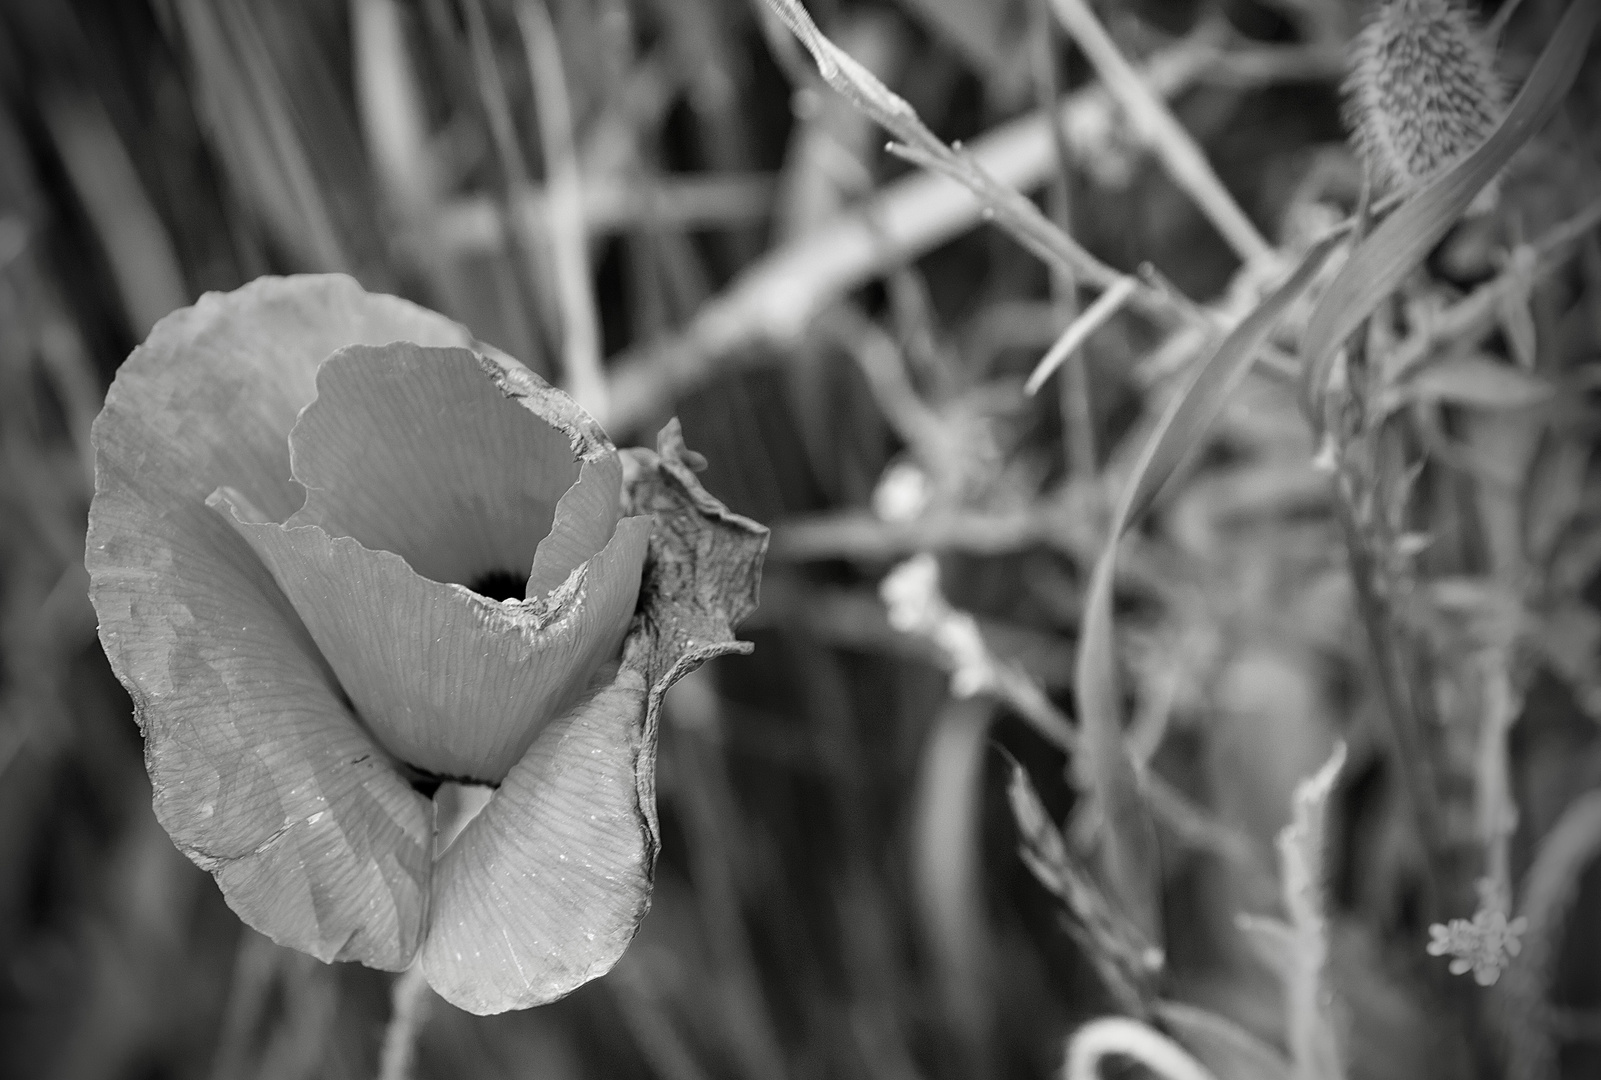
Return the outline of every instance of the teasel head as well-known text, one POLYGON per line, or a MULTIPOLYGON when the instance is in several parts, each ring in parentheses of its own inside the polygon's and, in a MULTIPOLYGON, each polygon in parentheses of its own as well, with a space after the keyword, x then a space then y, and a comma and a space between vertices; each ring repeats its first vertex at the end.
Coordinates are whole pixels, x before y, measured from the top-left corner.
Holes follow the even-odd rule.
POLYGON ((1506 112, 1507 88, 1496 70, 1493 45, 1473 13, 1458 0, 1379 0, 1353 44, 1350 73, 1345 84, 1345 113, 1355 149, 1366 166, 1378 194, 1408 190, 1479 146, 1506 112))

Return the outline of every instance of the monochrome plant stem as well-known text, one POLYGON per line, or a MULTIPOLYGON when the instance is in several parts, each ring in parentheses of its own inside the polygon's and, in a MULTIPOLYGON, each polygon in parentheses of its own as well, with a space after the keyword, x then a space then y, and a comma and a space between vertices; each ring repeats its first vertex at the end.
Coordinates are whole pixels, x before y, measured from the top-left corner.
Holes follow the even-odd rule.
POLYGON ((392 1014, 386 1027, 381 1050, 378 1080, 410 1080, 416 1053, 417 1040, 430 1012, 432 994, 421 966, 415 963, 396 977, 391 990, 392 1014))

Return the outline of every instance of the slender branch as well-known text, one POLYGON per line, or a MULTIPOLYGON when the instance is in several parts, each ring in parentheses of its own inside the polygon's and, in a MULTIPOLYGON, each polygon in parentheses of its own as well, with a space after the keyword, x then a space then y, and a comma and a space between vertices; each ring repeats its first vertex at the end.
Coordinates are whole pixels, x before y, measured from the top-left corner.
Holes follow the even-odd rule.
MULTIPOLYGON (((1073 155, 1066 135, 1056 115, 1061 94, 1057 55, 1058 36, 1048 0, 1029 0, 1028 9, 1033 46, 1030 55, 1037 108, 1053 118, 1049 126, 1057 165, 1047 190, 1047 211, 1056 225, 1070 235, 1073 231, 1072 167, 1073 155)), ((1094 476, 1097 466, 1096 434, 1086 359, 1076 348, 1064 354, 1066 366, 1058 397, 1064 436, 1064 453, 1070 475, 1081 480, 1094 476)), ((1075 277, 1059 271, 1051 277, 1053 303, 1062 324, 1073 325, 1078 313, 1075 277)))
POLYGON ((1414 705, 1406 673, 1402 667, 1402 650, 1394 632, 1394 623, 1378 578, 1379 568, 1356 517, 1349 483, 1341 480, 1333 499, 1346 542, 1358 613, 1365 630, 1391 737, 1391 747, 1402 789, 1414 819, 1427 862, 1431 909, 1437 909, 1444 896, 1441 890, 1446 885, 1444 815, 1439 800, 1432 768, 1425 752, 1424 737, 1414 705))
POLYGON ((1195 140, 1121 53, 1085 0, 1050 0, 1055 12, 1125 111, 1135 129, 1143 135, 1176 182, 1198 206, 1245 263, 1268 260, 1275 252, 1218 178, 1195 140))
POLYGON ((1024 392, 1033 396, 1054 371, 1074 355, 1089 337, 1124 306, 1137 288, 1136 278, 1124 277, 1106 289, 1097 300, 1069 325, 1028 377, 1024 392))
MULTIPOLYGON (((762 223, 773 213, 777 185, 773 176, 765 173, 721 173, 706 175, 666 175, 625 179, 583 175, 579 197, 582 222, 589 236, 598 237, 647 225, 683 229, 731 229, 762 223)), ((507 216, 494 201, 481 196, 465 197, 442 206, 431 236, 445 250, 460 254, 499 250, 510 228, 519 228, 542 238, 548 234, 553 214, 552 196, 538 186, 522 189, 512 201, 511 214, 520 220, 509 225, 507 216)))
MULTIPOLYGON (((528 166, 516 130, 511 106, 499 68, 494 46, 482 0, 463 0, 461 9, 464 16, 475 81, 503 178, 503 213, 510 226, 508 237, 516 257, 512 264, 518 274, 527 299, 541 299, 544 271, 537 254, 539 245, 525 217, 511 211, 520 194, 530 189, 528 166)), ((540 347, 539 331, 520 306, 512 305, 510 313, 516 333, 525 340, 518 343, 530 350, 540 347)), ((520 356, 525 363, 535 363, 532 353, 520 356)))
MULTIPOLYGON (((706 304, 679 337, 626 352, 613 367, 611 428, 615 437, 642 425, 682 391, 749 357, 752 346, 792 338, 839 295, 965 232, 983 220, 984 202, 947 176, 917 173, 886 186, 861 209, 848 212, 771 252, 743 271, 726 291, 706 304)), ((968 145, 966 155, 997 183, 1027 191, 1047 179, 1054 159, 1047 115, 1037 112, 1001 126, 968 145)), ((1187 40, 1153 55, 1142 68, 1142 77, 1158 94, 1175 95, 1190 87, 1221 58, 1212 42, 1187 40)), ((1092 86, 1064 98, 1057 118, 1080 152, 1094 151, 1089 133, 1108 130, 1116 123, 1117 106, 1101 86, 1092 86)))
POLYGON ((536 112, 545 166, 550 246, 562 319, 564 370, 570 393, 592 415, 604 425, 606 419, 608 387, 601 363, 600 332, 590 268, 584 217, 583 182, 575 149, 571 108, 559 43, 543 0, 519 0, 516 12, 531 78, 536 88, 536 112))
POLYGON ((888 560, 921 551, 956 550, 978 555, 1004 555, 1034 547, 1048 547, 1079 560, 1091 560, 1101 537, 1077 500, 1049 500, 1021 510, 992 513, 947 511, 904 522, 889 522, 867 513, 839 513, 791 518, 774 526, 769 557, 776 562, 801 562, 822 559, 888 560))

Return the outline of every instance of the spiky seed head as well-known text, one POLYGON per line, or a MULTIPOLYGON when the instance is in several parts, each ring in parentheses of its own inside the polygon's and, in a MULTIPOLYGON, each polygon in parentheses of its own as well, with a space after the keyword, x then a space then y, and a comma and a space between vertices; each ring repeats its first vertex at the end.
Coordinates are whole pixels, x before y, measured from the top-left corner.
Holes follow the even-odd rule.
POLYGON ((1345 86, 1345 110, 1355 149, 1367 166, 1379 193, 1408 189, 1475 148, 1489 135, 1506 110, 1507 88, 1495 69, 1494 52, 1473 14, 1457 0, 1380 0, 1354 42, 1350 73, 1345 86))

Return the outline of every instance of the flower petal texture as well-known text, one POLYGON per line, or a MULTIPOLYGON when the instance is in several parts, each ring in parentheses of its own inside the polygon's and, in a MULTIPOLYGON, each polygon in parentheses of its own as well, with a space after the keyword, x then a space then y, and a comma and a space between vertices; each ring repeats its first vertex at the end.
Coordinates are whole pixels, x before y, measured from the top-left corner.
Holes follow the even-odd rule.
POLYGON ((252 927, 314 956, 397 970, 418 962, 439 993, 474 1013, 497 1012, 550 1000, 611 968, 646 913, 659 839, 653 785, 656 728, 663 695, 676 679, 709 657, 750 649, 732 631, 754 607, 767 530, 728 511, 698 485, 675 421, 663 431, 658 451, 619 454, 593 420, 566 396, 440 316, 333 275, 263 280, 169 316, 121 368, 93 430, 97 469, 86 555, 104 650, 136 703, 159 818, 181 850, 215 875, 229 904, 252 927), (469 789, 482 811, 469 821, 450 801, 469 789))
POLYGON ((369 295, 347 277, 261 279, 231 294, 211 294, 161 321, 121 368, 94 427, 96 491, 90 514, 86 557, 104 652, 131 695, 145 738, 157 816, 183 852, 215 875, 228 902, 246 922, 281 942, 326 960, 351 959, 391 970, 407 965, 425 933, 433 807, 409 786, 348 708, 335 678, 293 609, 250 547, 205 501, 223 485, 246 492, 263 513, 287 518, 304 498, 291 479, 287 434, 313 394, 317 366, 344 345, 407 340, 437 346, 468 345, 467 332, 442 317, 394 298, 369 295))
POLYGON ((621 466, 615 452, 580 413, 545 410, 546 400, 503 393, 501 364, 463 349, 433 349, 399 343, 379 348, 355 347, 332 355, 317 374, 318 393, 289 435, 295 478, 307 488, 306 506, 282 524, 262 520, 239 493, 224 489, 212 499, 271 571, 367 725, 389 751, 413 767, 440 776, 497 784, 524 753, 541 726, 574 705, 598 666, 616 655, 633 615, 651 519, 641 515, 619 522, 621 466), (535 566, 560 580, 546 596, 499 602, 471 591, 467 583, 494 573, 526 579, 535 566), (590 483, 572 494, 580 506, 555 546, 543 544, 582 462, 590 483))
POLYGON ((551 1001, 611 968, 623 951, 648 907, 654 859, 660 845, 653 787, 656 733, 663 696, 675 681, 711 657, 751 649, 733 638, 733 628, 754 609, 767 534, 762 527, 726 509, 697 483, 676 420, 662 432, 657 454, 635 450, 627 490, 629 510, 655 518, 637 613, 615 678, 570 714, 545 728, 484 810, 441 857, 433 894, 434 925, 420 957, 431 986, 451 1003, 476 1014, 493 1013, 551 1001))

